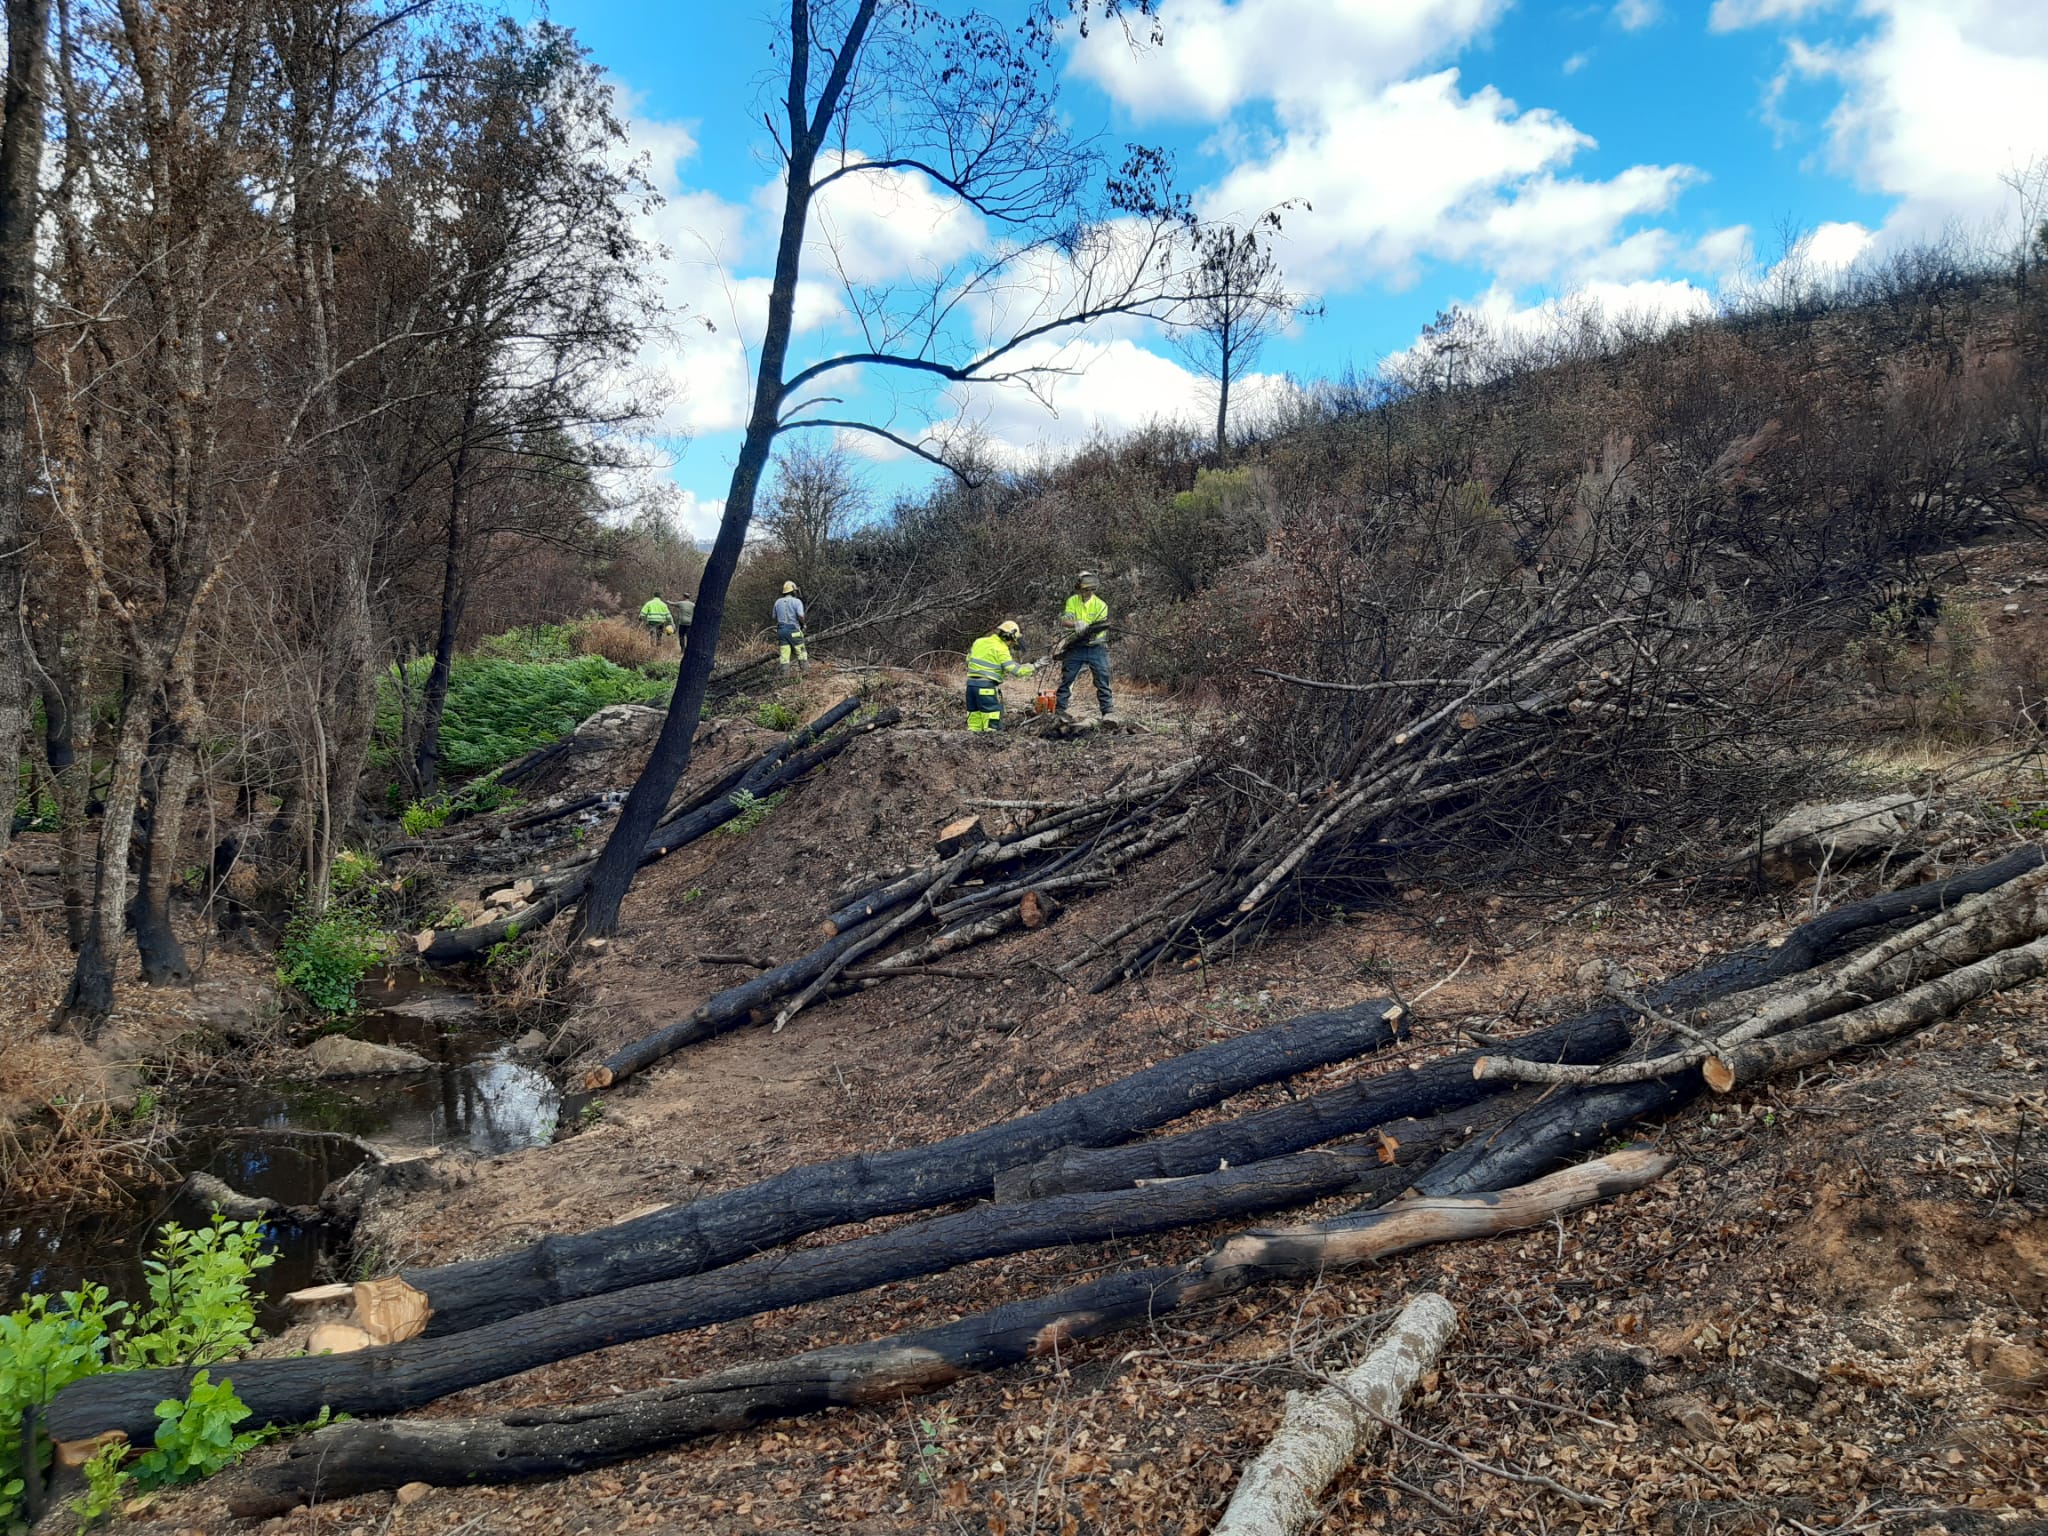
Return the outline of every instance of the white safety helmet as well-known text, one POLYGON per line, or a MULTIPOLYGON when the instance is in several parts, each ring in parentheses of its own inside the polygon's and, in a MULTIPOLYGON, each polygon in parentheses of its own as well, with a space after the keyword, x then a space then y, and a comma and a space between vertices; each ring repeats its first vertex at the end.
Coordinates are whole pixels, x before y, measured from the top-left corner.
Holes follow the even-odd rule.
POLYGON ((798 590, 797 584, 792 581, 785 581, 781 589, 782 595, 795 595, 798 590))
POLYGON ((1014 642, 1021 639, 1021 630, 1018 624, 1013 620, 1005 620, 996 627, 995 633, 1005 641, 1014 642))

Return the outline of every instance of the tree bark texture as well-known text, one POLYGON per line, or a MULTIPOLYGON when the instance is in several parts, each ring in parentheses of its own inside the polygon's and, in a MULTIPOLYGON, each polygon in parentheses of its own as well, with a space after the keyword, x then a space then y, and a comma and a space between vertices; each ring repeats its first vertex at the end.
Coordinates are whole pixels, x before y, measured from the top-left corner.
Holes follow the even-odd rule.
POLYGON ((28 488, 29 373, 34 360, 36 243, 44 137, 44 93, 49 27, 49 0, 6 0, 7 58, 4 92, 4 121, 0 121, 0 765, 4 765, 7 788, 6 814, 0 817, 0 854, 11 842, 14 776, 29 720, 28 636, 22 621, 23 586, 27 565, 25 508, 28 488))
MULTIPOLYGON (((1407 1184, 1407 1170, 1382 1163, 1377 1148, 1309 1152, 1140 1189, 1061 1196, 1021 1206, 980 1205, 832 1246, 779 1251, 714 1270, 621 1290, 529 1313, 457 1334, 417 1338, 342 1355, 244 1361, 232 1368, 236 1392, 252 1412, 251 1426, 305 1422, 325 1408, 353 1414, 400 1413, 456 1391, 619 1344, 689 1330, 940 1272, 979 1260, 1056 1246, 1127 1238, 1294 1207, 1348 1191, 1375 1189, 1380 1199, 1407 1184)), ((155 1404, 189 1389, 190 1372, 172 1369, 108 1374, 73 1383, 52 1400, 44 1416, 53 1437, 70 1442, 118 1428, 138 1442, 153 1431, 155 1404)))
POLYGON ((691 1440, 838 1405, 877 1404, 936 1390, 960 1378, 1062 1353, 1087 1340, 1152 1323, 1181 1309, 1209 1304, 1264 1282, 1312 1278, 1438 1242, 1476 1239, 1547 1223, 1574 1210, 1642 1188, 1670 1168, 1673 1158, 1628 1148, 1520 1188, 1459 1200, 1417 1200, 1315 1226, 1239 1233, 1191 1263, 1122 1273, 993 1309, 936 1328, 727 1370, 648 1393, 573 1408, 488 1419, 351 1423, 329 1427, 294 1443, 286 1460, 264 1469, 230 1499, 237 1515, 271 1515, 314 1498, 335 1498, 416 1481, 452 1486, 564 1476, 691 1440))
POLYGON ((990 1196, 995 1175, 1066 1145, 1113 1145, 1257 1086, 1384 1048, 1397 1039, 1388 999, 1373 999, 1333 1012, 1314 1014, 1203 1047, 1041 1110, 936 1143, 800 1166, 765 1180, 589 1233, 551 1236, 500 1257, 402 1273, 434 1306, 429 1334, 458 1332, 545 1306, 717 1267, 824 1228, 990 1196))
POLYGON ((1311 1394, 1289 1393, 1281 1426, 1241 1476, 1213 1536, 1298 1536, 1318 1521, 1322 1491, 1382 1429, 1378 1419, 1395 1419, 1406 1396, 1439 1356, 1457 1327, 1456 1309, 1441 1295, 1425 1291, 1409 1301, 1383 1339, 1364 1360, 1341 1375, 1333 1385, 1311 1394))
MULTIPOLYGON (((1487 1096, 1488 1084, 1473 1079, 1472 1064, 1479 1053, 1466 1052, 1413 1070, 1397 1066, 1345 1086, 1206 1127, 1121 1147, 1066 1146, 1038 1161, 1002 1172, 994 1181, 997 1200, 1022 1201, 1063 1193, 1129 1187, 1142 1179, 1179 1177, 1279 1156, 1343 1137, 1362 1134, 1388 1122, 1460 1109, 1487 1096)), ((1631 1036, 1623 1020, 1597 1014, 1534 1032, 1504 1047, 1512 1054, 1543 1060, 1599 1062, 1625 1049, 1631 1036)))

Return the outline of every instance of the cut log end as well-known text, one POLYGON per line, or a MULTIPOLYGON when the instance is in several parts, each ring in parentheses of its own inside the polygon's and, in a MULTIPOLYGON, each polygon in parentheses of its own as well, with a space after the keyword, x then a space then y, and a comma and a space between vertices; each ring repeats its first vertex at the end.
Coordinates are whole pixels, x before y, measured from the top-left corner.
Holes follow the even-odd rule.
POLYGON ((92 1458, 111 1445, 128 1443, 129 1436, 122 1430, 111 1430, 87 1439, 55 1443, 54 1450, 57 1465, 68 1470, 82 1469, 92 1458))
POLYGON ((1701 1071, 1709 1087, 1717 1093, 1728 1093, 1737 1086, 1737 1077, 1731 1066, 1718 1056, 1710 1056, 1702 1063, 1701 1071))
POLYGON ((423 1331, 433 1312, 427 1294, 396 1275, 358 1283, 353 1287, 354 1309, 352 1321, 377 1344, 397 1343, 415 1337, 423 1331))
POLYGON ((970 847, 974 847, 987 840, 983 822, 979 816, 970 816, 954 821, 941 830, 935 847, 940 857, 949 858, 970 847))
POLYGON ((598 1091, 610 1088, 614 1081, 614 1075, 610 1068, 599 1066, 588 1072, 584 1079, 584 1087, 586 1091, 598 1091))
POLYGON ((367 1330, 345 1323, 325 1323, 314 1328, 307 1342, 307 1353, 312 1356, 327 1354, 349 1354, 368 1348, 375 1342, 367 1330))

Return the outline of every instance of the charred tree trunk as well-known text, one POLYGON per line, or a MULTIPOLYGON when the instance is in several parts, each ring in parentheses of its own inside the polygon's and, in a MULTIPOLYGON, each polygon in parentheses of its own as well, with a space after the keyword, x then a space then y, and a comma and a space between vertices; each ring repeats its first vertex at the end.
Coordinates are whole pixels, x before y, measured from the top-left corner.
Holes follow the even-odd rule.
MULTIPOLYGON (((1117 1148, 1065 1147, 1046 1159, 999 1174, 995 1182, 996 1198, 1005 1201, 1024 1201, 1064 1193, 1125 1188, 1147 1179, 1180 1177, 1279 1156, 1343 1137, 1362 1134, 1387 1122, 1457 1110, 1487 1096, 1488 1083, 1474 1079, 1472 1067, 1478 1052, 1465 1052, 1415 1070, 1390 1070, 1346 1086, 1208 1127, 1117 1148)), ((1532 1033, 1495 1050, 1531 1060, 1598 1062, 1625 1050, 1631 1036, 1624 1020, 1605 1011, 1532 1033)))
POLYGON ((466 592, 467 528, 464 502, 468 488, 468 463, 477 407, 474 387, 465 400, 460 440, 452 463, 439 626, 433 659, 422 693, 420 733, 414 752, 411 776, 416 797, 432 792, 438 776, 439 737, 466 592))
POLYGON ((1323 1225, 1237 1234, 1192 1263, 1132 1271, 1010 1304, 928 1330, 723 1371, 652 1392, 584 1406, 491 1419, 341 1424, 297 1441, 286 1460, 262 1470, 230 1498, 235 1513, 245 1517, 271 1515, 316 1498, 337 1498, 416 1481, 452 1486, 564 1476, 706 1436, 835 1406, 877 1404, 941 1388, 960 1378, 1030 1361, 1270 1282, 1318 1276, 1434 1243, 1475 1239, 1547 1223, 1579 1208, 1642 1188, 1669 1168, 1671 1159, 1631 1148, 1525 1186, 1466 1200, 1420 1200, 1323 1225))
POLYGON ((1036 1112, 939 1142, 799 1167, 769 1179, 587 1234, 552 1236, 504 1256, 403 1274, 434 1306, 429 1333, 457 1332, 542 1307, 716 1267, 823 1228, 990 1196, 995 1175, 1067 1145, 1112 1145, 1261 1085, 1384 1048, 1398 1038, 1388 999, 1373 999, 1333 1012, 1310 1015, 1195 1050, 1036 1112))
POLYGON ((88 1039, 94 1037, 112 1011, 114 1000, 114 953, 122 936, 127 908, 129 864, 149 734, 151 687, 131 678, 95 849, 92 897, 84 938, 77 950, 72 977, 58 1014, 58 1021, 82 1023, 88 1039))
POLYGON ((150 986, 181 985, 191 980, 191 970, 171 922, 170 897, 177 872, 186 809, 197 774, 196 746, 203 724, 202 709, 190 676, 182 676, 171 683, 171 703, 151 805, 134 909, 136 942, 144 980, 150 986))
MULTIPOLYGON (((1354 1151, 1316 1151, 1134 1190, 1057 1197, 1023 1206, 984 1205, 831 1246, 778 1251, 723 1268, 595 1297, 450 1336, 414 1339, 345 1355, 243 1361, 232 1369, 236 1393, 252 1412, 251 1427, 304 1422, 327 1408, 336 1412, 385 1414, 405 1411, 459 1390, 596 1350, 861 1291, 990 1258, 1056 1246, 1126 1238, 1293 1207, 1347 1191, 1372 1190, 1382 1200, 1408 1183, 1407 1169, 1383 1164, 1376 1146, 1354 1151)), ((157 1403, 188 1391, 190 1372, 172 1369, 108 1374, 75 1383, 58 1393, 45 1414, 52 1437, 73 1442, 119 1428, 137 1441, 150 1432, 157 1403)))

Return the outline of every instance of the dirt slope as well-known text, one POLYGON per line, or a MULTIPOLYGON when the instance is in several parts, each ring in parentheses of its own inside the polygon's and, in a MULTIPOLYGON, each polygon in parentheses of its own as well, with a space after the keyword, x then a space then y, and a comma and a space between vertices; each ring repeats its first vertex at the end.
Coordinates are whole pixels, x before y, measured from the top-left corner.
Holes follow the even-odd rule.
MULTIPOLYGON (((1151 1533, 1205 1531, 1306 1366, 1358 1352, 1373 1318, 1422 1285, 1441 1287, 1462 1309, 1464 1328, 1413 1412, 1420 1441, 1389 1446, 1337 1486, 1321 1530, 1728 1533, 1787 1531, 2048 1532, 2048 1137, 2048 1000, 2031 988, 1880 1054, 1696 1109, 1665 1131, 1684 1161, 1659 1187, 1516 1240, 1423 1252, 1315 1289, 1257 1290, 1218 1309, 884 1410, 846 1411, 714 1440, 549 1486, 362 1498, 271 1523, 276 1531, 791 1532, 1151 1533)), ((556 1146, 466 1166, 378 1213, 368 1234, 386 1265, 471 1257, 845 1152, 932 1139, 1043 1105, 1168 1054, 1296 1012, 1456 976, 1423 1004, 1415 1045, 1394 1061, 1329 1069, 1315 1087, 1455 1049, 1460 1027, 1510 1029, 1578 1006, 1613 964, 1658 976, 1796 920, 1798 899, 1623 903, 1570 924, 1511 922, 1419 890, 1405 909, 1284 937, 1215 976, 1183 972, 1092 999, 1042 969, 1132 911, 1142 896, 1115 891, 961 961, 981 979, 920 978, 815 1007, 778 1035, 753 1027, 692 1049, 605 1098, 589 1124, 556 1146)), ((681 1013, 740 973, 692 957, 738 950, 783 959, 808 945, 841 877, 909 860, 970 799, 1054 797, 1101 785, 1121 767, 1182 756, 1194 725, 1151 705, 1152 733, 1093 743, 969 740, 945 690, 900 682, 895 700, 923 718, 859 744, 742 836, 715 836, 648 871, 633 891, 621 939, 578 969, 570 1041, 587 1058, 681 1013)), ((436 1414, 494 1412, 628 1392, 744 1358, 914 1327, 1108 1269, 1194 1255, 1217 1234, 1191 1233, 1017 1258, 561 1364, 436 1405, 436 1414)), ((122 1529, 167 1532, 230 1529, 217 1489, 162 1497, 122 1529)), ((1163 886, 1204 853, 1187 846, 1146 877, 1163 886)), ((1287 1092, 1277 1088, 1230 1104, 1233 1113, 1287 1092)))

